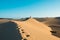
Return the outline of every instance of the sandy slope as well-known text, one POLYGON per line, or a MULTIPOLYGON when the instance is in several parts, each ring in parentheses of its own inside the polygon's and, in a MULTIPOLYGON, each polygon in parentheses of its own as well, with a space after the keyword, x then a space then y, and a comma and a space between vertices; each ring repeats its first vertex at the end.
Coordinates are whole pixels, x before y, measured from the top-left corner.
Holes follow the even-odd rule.
POLYGON ((44 24, 35 20, 36 19, 31 18, 27 20, 22 22, 18 21, 13 21, 18 24, 19 27, 22 27, 20 30, 23 38, 25 38, 29 40, 60 40, 60 39, 52 35, 51 34, 50 30, 51 32, 51 28, 50 28, 44 24), (22 33, 21 29, 25 29, 24 30, 25 33, 22 33), (30 35, 30 37, 26 37, 26 35, 30 35))

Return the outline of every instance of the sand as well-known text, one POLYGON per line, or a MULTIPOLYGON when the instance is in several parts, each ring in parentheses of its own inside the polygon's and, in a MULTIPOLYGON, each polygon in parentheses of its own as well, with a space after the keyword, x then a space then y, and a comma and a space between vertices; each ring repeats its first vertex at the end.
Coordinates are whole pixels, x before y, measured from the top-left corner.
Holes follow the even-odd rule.
POLYGON ((5 23, 9 21, 10 20, 4 19, 0 19, 0 24, 3 23, 5 23))
POLYGON ((22 40, 25 38, 28 40, 60 40, 60 38, 57 37, 52 35, 50 31, 53 30, 51 28, 44 24, 40 22, 39 22, 36 20, 32 18, 31 18, 27 20, 22 22, 20 21, 12 21, 16 23, 17 23, 19 29, 20 28, 19 30, 21 31, 20 34, 21 32, 21 34, 23 38, 22 40), (24 29, 23 30, 24 33, 22 33, 22 31, 20 30, 24 29), (26 37, 26 35, 29 35, 29 37, 26 37))

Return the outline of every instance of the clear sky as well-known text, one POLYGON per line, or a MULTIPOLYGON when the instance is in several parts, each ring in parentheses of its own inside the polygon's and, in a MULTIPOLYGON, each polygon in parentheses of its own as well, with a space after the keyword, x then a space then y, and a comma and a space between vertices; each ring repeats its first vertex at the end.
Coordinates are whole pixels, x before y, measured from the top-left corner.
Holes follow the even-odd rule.
POLYGON ((0 19, 1 17, 6 18, 19 18, 32 16, 33 17, 53 17, 60 16, 60 0, 0 0, 0 19))

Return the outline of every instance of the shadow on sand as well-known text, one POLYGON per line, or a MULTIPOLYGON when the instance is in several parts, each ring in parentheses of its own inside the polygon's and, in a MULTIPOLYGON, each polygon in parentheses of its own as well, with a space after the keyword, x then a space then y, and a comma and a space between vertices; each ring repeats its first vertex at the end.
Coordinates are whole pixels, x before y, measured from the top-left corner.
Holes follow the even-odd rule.
POLYGON ((0 24, 0 40, 22 40, 22 37, 19 31, 16 23, 10 21, 5 23, 0 24))
POLYGON ((48 26, 51 27, 52 31, 50 31, 52 35, 56 36, 56 37, 60 38, 60 27, 55 26, 53 25, 48 26))

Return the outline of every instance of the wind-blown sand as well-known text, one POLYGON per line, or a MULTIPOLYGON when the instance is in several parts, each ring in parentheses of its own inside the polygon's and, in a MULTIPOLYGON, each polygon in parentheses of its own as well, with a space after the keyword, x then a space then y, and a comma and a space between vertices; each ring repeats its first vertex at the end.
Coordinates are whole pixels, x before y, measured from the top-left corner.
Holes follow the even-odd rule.
POLYGON ((52 35, 50 31, 53 30, 51 28, 44 24, 35 20, 36 19, 31 18, 27 20, 22 22, 20 21, 15 21, 13 22, 17 23, 18 27, 19 27, 21 32, 20 32, 24 40, 25 37, 27 40, 60 40, 60 38, 57 37, 52 35), (23 34, 21 30, 22 30, 22 28, 24 32, 23 34), (26 35, 31 35, 28 37, 26 37, 26 35))

